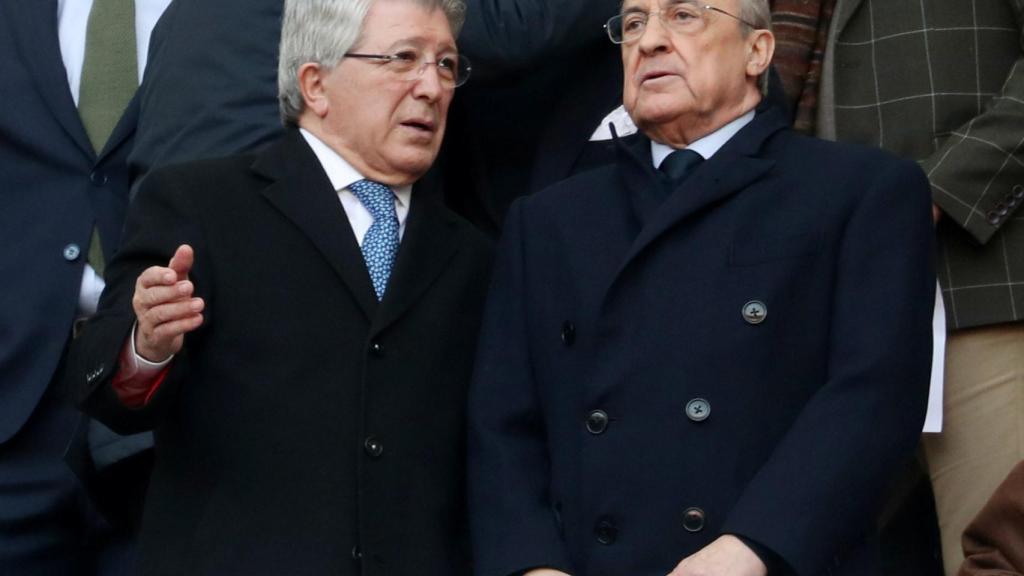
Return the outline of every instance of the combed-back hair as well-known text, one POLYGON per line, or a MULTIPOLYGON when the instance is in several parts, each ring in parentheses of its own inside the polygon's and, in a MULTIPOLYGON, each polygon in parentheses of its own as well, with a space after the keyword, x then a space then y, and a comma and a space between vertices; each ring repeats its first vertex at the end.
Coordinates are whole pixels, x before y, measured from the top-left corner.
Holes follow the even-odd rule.
POLYGON ((328 69, 333 69, 343 57, 361 39, 363 22, 370 7, 374 1, 410 2, 429 10, 437 9, 442 10, 449 22, 453 37, 457 36, 465 18, 465 5, 463 0, 285 0, 283 14, 278 71, 278 93, 281 118, 286 125, 296 125, 305 105, 299 85, 298 74, 299 68, 306 63, 316 63, 328 69))

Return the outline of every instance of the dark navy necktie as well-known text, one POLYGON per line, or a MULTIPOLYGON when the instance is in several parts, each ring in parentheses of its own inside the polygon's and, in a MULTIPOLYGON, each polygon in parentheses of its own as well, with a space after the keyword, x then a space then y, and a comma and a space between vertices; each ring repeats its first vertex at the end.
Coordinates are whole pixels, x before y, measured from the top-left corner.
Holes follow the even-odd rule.
POLYGON ((687 149, 673 151, 665 158, 659 167, 659 170, 668 176, 673 184, 677 185, 684 181, 695 168, 703 161, 703 157, 695 151, 687 149))
POLYGON ((349 189, 363 205, 373 217, 373 221, 364 238, 361 249, 378 301, 383 298, 394 262, 399 242, 398 234, 399 228, 395 205, 395 196, 392 190, 384 184, 369 180, 360 180, 350 185, 349 189))

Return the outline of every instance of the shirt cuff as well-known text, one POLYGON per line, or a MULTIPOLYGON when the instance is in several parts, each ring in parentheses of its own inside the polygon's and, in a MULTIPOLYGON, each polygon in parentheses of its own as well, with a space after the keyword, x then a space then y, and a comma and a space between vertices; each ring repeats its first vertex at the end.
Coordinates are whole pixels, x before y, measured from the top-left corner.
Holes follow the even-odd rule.
POLYGON ((126 406, 136 408, 145 406, 159 387, 167 373, 168 367, 174 356, 174 354, 160 362, 152 362, 140 356, 137 352, 135 346, 136 323, 133 327, 129 338, 122 349, 119 361, 119 369, 111 384, 120 401, 126 406))

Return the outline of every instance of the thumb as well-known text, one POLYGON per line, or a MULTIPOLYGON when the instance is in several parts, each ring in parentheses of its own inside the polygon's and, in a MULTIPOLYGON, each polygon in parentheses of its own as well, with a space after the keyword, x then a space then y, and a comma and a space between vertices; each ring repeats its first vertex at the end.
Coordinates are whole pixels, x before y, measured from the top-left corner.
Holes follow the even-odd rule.
POLYGON ((175 271, 178 277, 178 281, 185 280, 194 262, 194 253, 191 247, 186 244, 179 246, 174 255, 169 262, 168 267, 175 271))

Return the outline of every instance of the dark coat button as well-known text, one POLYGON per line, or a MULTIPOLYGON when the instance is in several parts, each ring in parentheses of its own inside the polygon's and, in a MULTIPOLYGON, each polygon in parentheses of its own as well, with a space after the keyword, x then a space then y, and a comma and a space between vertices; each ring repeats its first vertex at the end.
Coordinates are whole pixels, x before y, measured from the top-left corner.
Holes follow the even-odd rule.
POLYGON ((607 413, 601 410, 594 410, 588 414, 586 421, 586 428, 591 434, 598 435, 603 433, 607 428, 609 420, 607 413))
POLYGON ((362 559, 362 552, 359 546, 355 544, 351 551, 351 555, 354 560, 358 561, 362 559))
POLYGON ((377 341, 371 342, 370 348, 371 352, 376 356, 383 356, 384 352, 384 349, 381 343, 377 341))
POLYGON ((601 519, 595 527, 595 535, 598 542, 604 545, 611 545, 617 540, 617 528, 611 520, 607 519, 601 519))
POLYGON ((701 422, 705 420, 710 416, 711 410, 710 402, 702 398, 696 398, 689 401, 686 406, 685 409, 686 414, 689 419, 695 422, 701 422))
POLYGON ((753 325, 760 324, 766 318, 767 312, 767 308, 765 304, 758 300, 752 300, 743 305, 742 312, 742 316, 746 322, 753 325))
POLYGON ((563 325, 561 333, 561 340, 565 346, 572 346, 575 340, 576 332, 574 324, 570 321, 566 321, 563 325))
POLYGON ((1013 197, 1017 199, 1024 199, 1024 185, 1017 185, 1013 187, 1012 192, 1013 197))
POLYGON ((373 436, 369 436, 364 441, 364 449, 369 456, 375 459, 379 458, 383 452, 383 446, 381 442, 373 436))
POLYGON ((101 171, 97 170, 90 173, 90 180, 93 185, 97 186, 101 186, 105 185, 108 181, 108 177, 101 171))
POLYGON ((701 509, 696 507, 692 507, 684 510, 683 521, 683 526, 686 531, 693 533, 699 532, 704 528, 705 522, 705 512, 701 509))
POLYGON ((72 262, 77 260, 81 254, 81 250, 78 244, 72 243, 68 243, 63 249, 62 254, 65 260, 72 262))
POLYGON ((993 225, 998 225, 1001 219, 998 214, 994 211, 989 211, 986 215, 988 222, 993 225))
POLYGON ((1001 217, 1005 217, 1009 213, 1009 209, 1007 205, 1003 203, 999 203, 996 207, 997 214, 1001 217))

